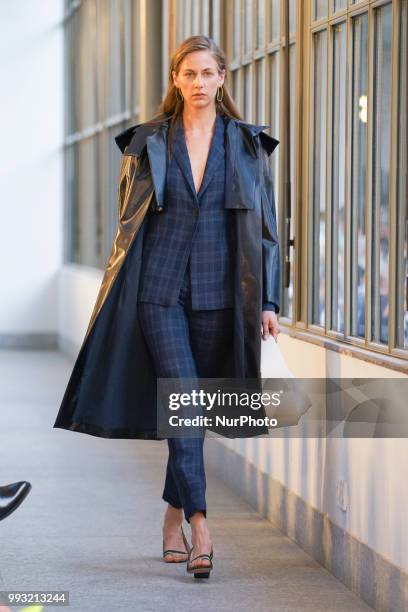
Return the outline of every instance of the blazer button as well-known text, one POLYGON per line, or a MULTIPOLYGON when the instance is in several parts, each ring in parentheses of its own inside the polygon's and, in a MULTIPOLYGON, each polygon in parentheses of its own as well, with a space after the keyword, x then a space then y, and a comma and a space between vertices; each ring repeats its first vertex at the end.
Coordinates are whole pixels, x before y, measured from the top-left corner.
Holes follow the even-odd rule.
POLYGON ((158 206, 157 209, 158 212, 162 212, 163 208, 163 206, 158 206))

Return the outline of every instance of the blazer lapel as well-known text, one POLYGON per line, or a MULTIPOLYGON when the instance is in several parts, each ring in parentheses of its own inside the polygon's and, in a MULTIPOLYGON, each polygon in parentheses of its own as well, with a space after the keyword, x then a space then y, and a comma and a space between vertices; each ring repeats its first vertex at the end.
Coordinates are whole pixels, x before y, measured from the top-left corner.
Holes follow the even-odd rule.
POLYGON ((197 199, 197 196, 194 184, 188 153, 188 151, 185 139, 181 116, 180 118, 179 116, 175 126, 174 132, 173 147, 172 152, 183 174, 194 199, 197 199))
POLYGON ((219 113, 217 113, 215 129, 207 159, 205 170, 201 185, 198 194, 200 198, 208 186, 212 178, 222 159, 224 142, 224 126, 222 118, 219 113))
POLYGON ((211 180, 223 154, 223 142, 224 126, 222 117, 217 113, 215 125, 215 130, 209 150, 203 178, 197 195, 195 186, 183 127, 180 118, 176 126, 173 152, 190 188, 191 193, 195 199, 201 197, 211 180))

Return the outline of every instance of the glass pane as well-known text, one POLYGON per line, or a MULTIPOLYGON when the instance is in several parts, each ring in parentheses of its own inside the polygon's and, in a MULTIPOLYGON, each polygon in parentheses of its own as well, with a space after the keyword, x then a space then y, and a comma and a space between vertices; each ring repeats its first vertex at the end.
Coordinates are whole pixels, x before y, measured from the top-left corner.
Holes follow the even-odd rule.
POLYGON ((270 0, 270 41, 274 41, 280 37, 280 0, 270 0))
POLYGON ((139 88, 140 74, 140 60, 141 54, 139 30, 140 18, 140 4, 139 0, 132 0, 131 4, 132 16, 132 24, 131 41, 130 39, 132 57, 130 81, 132 85, 132 91, 131 95, 132 105, 132 111, 139 106, 140 94, 139 88))
MULTIPOLYGON (((103 152, 102 164, 101 189, 101 193, 103 216, 103 225, 104 229, 103 236, 102 251, 100 255, 100 264, 102 268, 106 265, 116 231, 118 220, 117 186, 118 184, 121 156, 119 149, 116 147, 111 147, 101 146, 106 136, 110 143, 114 143, 114 136, 120 132, 122 127, 117 126, 113 128, 110 128, 105 136, 101 137, 100 146, 103 152)), ((122 129, 126 129, 125 124, 122 129)))
MULTIPOLYGON (((280 80, 280 61, 280 54, 278 50, 269 56, 269 61, 270 79, 268 95, 269 107, 269 117, 266 121, 271 127, 268 133, 279 140, 279 102, 280 80)), ((271 154, 271 165, 273 181, 275 188, 275 200, 277 217, 278 219, 279 201, 279 191, 278 187, 279 183, 278 179, 279 175, 279 163, 281 147, 280 144, 275 151, 275 154, 271 154)))
MULTIPOLYGON (((200 4, 200 9, 201 9, 200 13, 201 25, 201 33, 207 36, 210 36, 210 5, 209 7, 210 0, 203 0, 200 4)), ((213 38, 217 35, 217 43, 219 37, 218 33, 213 32, 213 38)), ((216 19, 219 24, 219 18, 217 14, 216 19)))
POLYGON ((126 107, 125 98, 125 89, 124 70, 125 66, 124 43, 124 38, 122 12, 122 0, 112 0, 105 6, 109 6, 108 15, 108 52, 106 57, 107 67, 107 81, 106 85, 107 115, 109 117, 124 111, 126 107))
POLYGON ((265 120, 265 85, 264 64, 264 60, 258 60, 256 63, 256 84, 255 88, 256 94, 256 122, 260 124, 264 124, 265 120))
POLYGON ((341 332, 344 332, 344 263, 345 215, 345 151, 346 97, 346 22, 334 26, 332 30, 333 39, 332 48, 332 81, 331 85, 332 99, 332 141, 331 214, 331 263, 332 267, 331 274, 331 329, 341 332))
POLYGON ((231 74, 232 84, 232 93, 234 100, 238 106, 239 108, 240 106, 240 101, 239 80, 239 69, 235 69, 231 74))
MULTIPOLYGON (((290 215, 290 236, 293 237, 294 233, 294 153, 295 135, 294 131, 295 107, 295 87, 296 61, 296 45, 292 44, 289 51, 290 71, 290 178, 291 210, 286 212, 290 215)), ((286 317, 292 318, 293 314, 292 308, 293 296, 293 267, 294 253, 293 246, 290 246, 289 252, 290 262, 289 287, 284 287, 284 307, 283 311, 286 317)))
POLYGON ((100 55, 102 78, 102 91, 103 93, 101 97, 102 109, 102 117, 105 118, 109 117, 108 105, 110 104, 109 97, 109 58, 110 54, 109 41, 109 5, 105 2, 98 2, 98 9, 99 7, 98 15, 99 25, 100 55))
POLYGON ((331 0, 331 10, 332 12, 336 12, 339 10, 346 8, 347 4, 347 0, 331 0))
POLYGON ((327 31, 323 30, 313 36, 313 108, 312 112, 313 130, 313 153, 311 157, 312 165, 312 213, 313 217, 311 225, 312 255, 312 314, 311 319, 312 323, 323 326, 325 325, 325 242, 326 220, 326 113, 327 81, 326 77, 327 65, 327 31))
POLYGON ((79 72, 80 102, 80 129, 82 130, 95 124, 97 120, 96 93, 96 18, 95 3, 81 3, 79 11, 80 16, 79 63, 80 68, 79 72))
POLYGON ((234 27, 232 32, 233 42, 233 57, 236 58, 240 57, 240 34, 241 12, 241 0, 234 0, 233 7, 234 14, 233 15, 233 23, 234 27))
POLYGON ((257 0, 257 10, 255 14, 257 19, 256 22, 257 25, 256 44, 258 48, 264 47, 265 43, 265 0, 257 0))
POLYGON ((64 195, 65 217, 65 226, 66 230, 65 235, 65 260, 69 262, 80 263, 80 252, 79 248, 80 228, 79 220, 78 197, 78 145, 74 144, 65 148, 64 157, 64 195))
POLYGON ((294 33, 296 30, 296 4, 297 4, 296 0, 290 0, 289 11, 290 12, 289 25, 290 33, 294 33))
POLYGON ((390 137, 391 109, 391 68, 392 6, 389 4, 375 10, 374 33, 374 85, 373 150, 372 187, 373 191, 372 208, 372 225, 373 229, 371 258, 372 262, 371 294, 372 306, 372 322, 371 331, 373 340, 384 343, 388 343, 388 302, 389 280, 389 207, 390 137))
POLYGON ((280 55, 278 50, 269 55, 270 78, 268 96, 270 117, 268 122, 271 126, 271 135, 273 135, 279 140, 279 103, 280 81, 280 55))
POLYGON ((192 22, 191 31, 191 35, 197 35, 201 33, 200 20, 200 4, 202 3, 193 3, 195 2, 191 3, 191 24, 192 22))
POLYGON ((316 20, 325 17, 327 17, 328 13, 328 0, 313 0, 313 18, 316 20))
POLYGON ((106 70, 105 65, 105 57, 107 53, 106 46, 106 32, 105 30, 107 21, 106 16, 106 9, 101 1, 97 1, 96 4, 96 71, 95 75, 97 103, 97 112, 98 120, 105 118, 106 101, 104 79, 106 70))
POLYGON ((244 116, 246 121, 251 122, 253 121, 252 116, 252 97, 253 89, 251 80, 252 70, 252 66, 253 65, 249 64, 244 67, 244 88, 243 86, 244 92, 244 116))
POLYGON ((182 6, 182 11, 181 16, 182 14, 183 28, 183 39, 192 35, 191 30, 192 23, 191 20, 192 13, 191 12, 191 0, 183 0, 182 6))
POLYGON ((254 0, 244 0, 244 39, 245 47, 244 51, 247 53, 252 50, 253 43, 252 32, 253 21, 254 11, 254 0))
POLYGON ((77 69, 77 51, 79 44, 79 23, 80 10, 75 10, 67 21, 65 26, 64 33, 65 81, 65 89, 67 102, 66 106, 65 125, 65 134, 70 135, 79 130, 79 72, 77 69))
POLYGON ((365 221, 366 205, 367 123, 367 103, 368 39, 368 15, 364 14, 353 19, 352 24, 352 62, 353 70, 351 118, 352 126, 351 195, 351 285, 350 289, 351 297, 351 334, 360 337, 365 337, 365 295, 366 261, 365 253, 366 245, 366 225, 365 221))
POLYGON ((179 44, 184 37, 183 35, 184 25, 184 20, 180 17, 185 15, 184 14, 183 4, 184 4, 183 0, 175 0, 175 14, 181 18, 175 18, 175 37, 176 39, 175 44, 179 44))
POLYGON ((79 147, 78 174, 77 173, 78 187, 79 228, 79 240, 80 262, 85 265, 97 267, 99 263, 96 248, 96 237, 95 224, 97 219, 96 196, 95 183, 96 155, 95 138, 80 140, 79 147))
POLYGON ((403 0, 401 5, 400 20, 399 81, 399 113, 398 117, 399 123, 398 159, 397 166, 398 170, 397 175, 397 212, 398 216, 397 233, 397 243, 398 247, 397 258, 397 334, 396 345, 401 348, 408 348, 408 229, 408 203, 407 180, 407 134, 408 130, 407 119, 407 90, 406 67, 408 50, 407 45, 407 25, 408 19, 407 0, 403 0))

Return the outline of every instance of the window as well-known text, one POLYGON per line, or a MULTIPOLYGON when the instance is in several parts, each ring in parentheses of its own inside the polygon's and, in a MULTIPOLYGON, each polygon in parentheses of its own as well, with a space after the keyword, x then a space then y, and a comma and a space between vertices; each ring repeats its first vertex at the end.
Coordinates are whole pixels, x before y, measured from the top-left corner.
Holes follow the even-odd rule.
POLYGON ((330 218, 329 232, 331 237, 327 242, 330 247, 330 253, 329 257, 330 265, 329 285, 330 289, 330 317, 328 324, 330 329, 340 332, 344 332, 344 302, 345 264, 345 234, 346 230, 345 207, 345 148, 346 126, 346 22, 340 22, 332 26, 330 31, 331 43, 330 66, 329 121, 329 130, 328 134, 330 150, 329 181, 330 205, 328 211, 330 218))
POLYGON ((64 22, 66 110, 65 123, 65 216, 67 223, 65 250, 65 261, 103 268, 107 261, 110 251, 117 221, 117 181, 119 170, 120 154, 113 137, 130 123, 136 123, 138 118, 138 93, 137 85, 139 54, 139 37, 134 35, 139 17, 139 0, 106 0, 66 1, 64 22))
POLYGON ((407 298, 407 209, 406 166, 407 162, 406 115, 407 0, 350 2, 333 0, 329 3, 310 0, 310 53, 305 53, 310 66, 308 152, 308 185, 307 189, 309 261, 306 278, 294 290, 308 293, 307 324, 311 331, 380 353, 407 358, 408 333, 407 298))
POLYGON ((312 116, 311 137, 311 170, 312 174, 311 181, 312 189, 311 196, 314 206, 310 208, 312 215, 310 222, 312 244, 314 245, 312 252, 310 276, 312 280, 312 290, 311 319, 314 324, 324 326, 325 316, 325 245, 326 223, 326 147, 327 137, 326 128, 327 118, 326 114, 327 108, 326 102, 327 96, 327 34, 326 29, 313 33, 313 76, 312 80, 313 86, 311 104, 315 111, 312 116))
POLYGON ((350 118, 351 124, 351 173, 350 180, 351 268, 350 301, 351 327, 351 334, 364 339, 366 331, 365 320, 366 248, 367 233, 366 226, 366 209, 367 195, 366 191, 367 171, 367 112, 368 78, 368 14, 364 13, 353 17, 351 24, 352 47, 351 52, 352 61, 350 118))
POLYGON ((407 179, 407 159, 408 147, 407 136, 408 132, 407 117, 407 83, 408 79, 407 64, 408 51, 407 44, 407 27, 408 19, 407 0, 403 0, 400 5, 399 34, 398 42, 399 54, 398 87, 397 94, 398 106, 397 151, 397 244, 397 253, 396 314, 396 346, 401 349, 408 349, 408 202, 407 179))
MULTIPOLYGON (((285 2, 281 0, 231 0, 226 3, 225 12, 230 18, 226 20, 226 50, 229 61, 229 79, 232 84, 233 95, 246 121, 270 126, 269 133, 280 141, 285 119, 281 102, 283 93, 283 69, 285 48, 284 31, 284 12, 285 2)), ((300 6, 298 1, 290 0, 289 23, 290 28, 289 53, 290 92, 289 137, 291 145, 290 176, 291 203, 295 195, 294 182, 296 134, 295 130, 296 38, 297 11, 300 6)), ((271 156, 270 160, 274 184, 278 223, 283 224, 284 216, 280 210, 280 176, 282 147, 278 147, 277 151, 271 156)), ((293 250, 290 245, 288 258, 289 274, 289 287, 283 287, 283 295, 281 301, 281 314, 292 317, 293 280, 293 250)), ((294 233, 294 215, 287 213, 291 237, 294 233)), ((287 236, 282 226, 280 236, 287 236)))
POLYGON ((374 30, 373 109, 373 120, 372 127, 373 149, 372 171, 371 224, 372 230, 371 247, 371 338, 376 342, 388 344, 389 297, 389 289, 390 205, 389 197, 390 189, 390 128, 391 106, 391 74, 390 67, 392 63, 391 48, 392 26, 392 4, 387 4, 374 9, 374 19, 373 24, 374 30))
POLYGON ((176 0, 175 6, 176 26, 176 37, 175 44, 177 45, 185 38, 195 35, 201 34, 214 37, 217 41, 219 38, 218 28, 219 24, 219 9, 217 0, 200 0, 198 3, 190 0, 176 0), (214 16, 211 22, 211 15, 214 16))

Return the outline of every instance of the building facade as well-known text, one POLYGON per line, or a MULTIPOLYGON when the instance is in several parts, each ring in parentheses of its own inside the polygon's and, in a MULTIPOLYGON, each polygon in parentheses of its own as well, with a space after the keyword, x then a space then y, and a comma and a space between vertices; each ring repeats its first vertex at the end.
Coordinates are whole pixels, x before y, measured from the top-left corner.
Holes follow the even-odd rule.
POLYGON ((294 337, 353 354, 397 369, 408 370, 407 158, 407 0, 161 0, 66 0, 65 12, 66 108, 65 135, 66 261, 104 268, 116 227, 116 184, 120 158, 112 139, 121 129, 151 117, 165 90, 168 78, 169 54, 184 37, 200 33, 210 36, 225 49, 228 60, 227 80, 246 121, 270 125, 270 133, 281 141, 271 157, 282 251, 281 324, 294 337))

